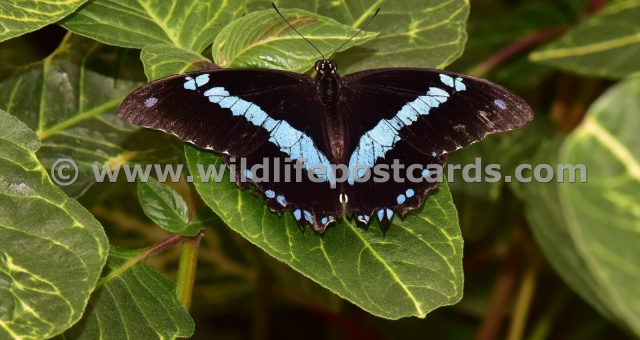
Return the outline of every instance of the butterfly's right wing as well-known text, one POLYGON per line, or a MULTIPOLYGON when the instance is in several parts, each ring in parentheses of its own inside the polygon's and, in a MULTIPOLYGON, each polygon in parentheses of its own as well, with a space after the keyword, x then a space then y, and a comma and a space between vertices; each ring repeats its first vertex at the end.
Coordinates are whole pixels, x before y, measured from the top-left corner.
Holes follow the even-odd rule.
MULTIPOLYGON (((345 76, 341 79, 342 98, 338 109, 350 117, 350 147, 349 170, 355 170, 360 164, 371 170, 376 165, 391 166, 395 160, 404 167, 414 165, 445 165, 446 154, 480 140, 489 134, 521 127, 533 118, 532 110, 522 99, 507 89, 478 78, 441 70, 412 68, 391 68, 363 71, 345 76)), ((437 183, 426 181, 406 182, 407 176, 402 176, 405 181, 384 181, 378 184, 371 180, 357 183, 357 175, 343 188, 349 199, 347 210, 348 214, 366 222, 369 214, 375 213, 383 224, 388 223, 394 212, 405 213, 420 206, 428 191, 436 187, 437 183)), ((416 171, 413 177, 419 179, 422 172, 416 171)))

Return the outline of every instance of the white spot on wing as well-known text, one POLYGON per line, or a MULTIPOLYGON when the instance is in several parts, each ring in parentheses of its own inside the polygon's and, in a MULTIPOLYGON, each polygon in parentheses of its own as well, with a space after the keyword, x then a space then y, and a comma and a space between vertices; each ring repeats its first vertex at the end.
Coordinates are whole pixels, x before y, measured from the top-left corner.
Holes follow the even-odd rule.
POLYGON ((158 102, 158 98, 154 97, 150 97, 146 99, 144 103, 145 107, 149 108, 154 106, 158 102))
POLYGON ((505 110, 507 108, 507 104, 503 101, 499 99, 495 99, 497 100, 494 100, 494 104, 499 108, 502 110, 505 110))

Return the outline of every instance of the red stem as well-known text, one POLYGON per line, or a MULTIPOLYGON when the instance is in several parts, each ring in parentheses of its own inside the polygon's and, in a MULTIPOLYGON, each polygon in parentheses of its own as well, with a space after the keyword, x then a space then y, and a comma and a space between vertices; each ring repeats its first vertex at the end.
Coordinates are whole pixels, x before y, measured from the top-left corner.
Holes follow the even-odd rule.
POLYGON ((484 60, 469 72, 472 75, 480 77, 501 64, 522 52, 543 43, 554 39, 566 31, 568 27, 564 25, 546 28, 532 33, 512 42, 484 60))

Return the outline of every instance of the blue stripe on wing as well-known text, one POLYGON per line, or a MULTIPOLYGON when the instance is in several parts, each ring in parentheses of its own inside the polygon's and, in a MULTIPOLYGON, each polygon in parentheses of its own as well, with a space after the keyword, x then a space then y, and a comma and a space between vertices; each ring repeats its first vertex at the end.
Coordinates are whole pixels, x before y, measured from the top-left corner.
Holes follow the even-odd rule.
MULTIPOLYGON (((442 104, 446 103, 449 98, 449 93, 441 88, 437 87, 430 87, 425 95, 418 98, 405 104, 395 116, 389 119, 381 119, 376 126, 363 134, 349 160, 349 173, 348 182, 351 186, 359 179, 364 177, 367 170, 373 168, 378 158, 384 158, 386 153, 393 148, 396 143, 401 140, 399 132, 403 127, 411 125, 414 122, 421 116, 425 116, 429 114, 431 109, 439 107, 442 104), (355 173, 356 178, 352 177, 355 173)), ((454 89, 458 92, 466 90, 466 86, 459 77, 455 79, 445 74, 441 74, 440 79, 443 84, 454 89)))
MULTIPOLYGON (((274 144, 294 161, 298 160, 301 161, 307 170, 316 174, 318 178, 327 181, 331 181, 331 169, 330 162, 326 156, 317 148, 311 138, 307 135, 291 126, 288 122, 271 118, 269 115, 258 106, 250 102, 230 94, 224 87, 216 86, 205 91, 203 95, 208 97, 210 102, 214 103, 225 109, 229 109, 234 116, 242 116, 249 122, 256 126, 260 126, 268 131, 270 135, 269 141, 274 144), (321 167, 325 171, 320 171, 321 167)), ((209 74, 204 74, 194 78, 187 76, 185 79, 184 88, 188 90, 195 90, 200 87, 206 85, 209 81, 209 74)))

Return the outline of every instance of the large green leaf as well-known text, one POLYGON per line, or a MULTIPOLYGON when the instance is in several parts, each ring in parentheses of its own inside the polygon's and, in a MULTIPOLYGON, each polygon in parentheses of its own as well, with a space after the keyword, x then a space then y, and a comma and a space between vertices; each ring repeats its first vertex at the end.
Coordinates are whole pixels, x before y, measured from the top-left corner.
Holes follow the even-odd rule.
POLYGON ((58 1, 36 0, 5 0, 0 3, 0 41, 2 41, 33 31, 59 20, 70 14, 88 0, 72 0, 58 1))
POLYGON ((209 0, 192 0, 188 1, 178 0, 169 1, 165 0, 94 0, 87 4, 63 22, 63 26, 73 32, 105 43, 124 47, 141 48, 147 45, 165 43, 196 52, 201 52, 212 43, 213 39, 224 26, 244 11, 244 1, 238 0, 213 1, 209 0))
POLYGON ((637 132, 640 122, 640 78, 634 78, 619 84, 607 92, 593 104, 583 122, 566 140, 559 156, 561 163, 584 163, 589 173, 588 183, 561 183, 559 190, 561 203, 565 210, 567 224, 578 249, 603 294, 610 308, 636 335, 640 335, 640 249, 640 145, 640 136, 637 132))
POLYGON ((446 184, 442 185, 438 191, 430 195, 421 209, 402 219, 397 217, 385 235, 374 222, 368 229, 362 229, 349 220, 330 227, 322 237, 309 230, 301 231, 290 212, 281 217, 269 211, 263 199, 254 196, 248 190, 242 191, 229 181, 228 174, 221 183, 204 183, 198 175, 197 164, 221 166, 221 158, 209 152, 203 152, 189 146, 186 150, 186 157, 196 188, 204 201, 233 229, 271 255, 287 264, 335 293, 377 316, 393 319, 409 316, 423 317, 435 308, 456 303, 461 298, 463 281, 462 264, 462 240, 458 224, 457 213, 446 184))
POLYGON ((109 247, 106 236, 100 224, 78 202, 69 198, 51 182, 34 154, 40 145, 35 133, 15 118, 0 109, 0 245, 0 338, 40 339, 50 337, 60 333, 73 325, 81 316, 107 257, 109 247))
MULTIPOLYGON (((520 196, 526 203, 526 216, 533 234, 541 248, 545 257, 561 278, 577 293, 601 313, 615 320, 607 305, 606 296, 589 270, 585 261, 578 250, 575 240, 571 234, 565 217, 565 213, 559 197, 559 184, 554 182, 546 183, 533 182, 520 185, 520 196)), ((533 164, 558 164, 558 151, 564 139, 558 136, 541 143, 539 149, 527 163, 533 164)))
POLYGON ((89 306, 81 321, 68 331, 63 334, 61 338, 70 339, 170 339, 189 337, 194 333, 194 322, 178 301, 175 283, 150 268, 135 257, 140 256, 141 251, 130 251, 112 248, 104 272, 89 302, 89 306))
POLYGON ((164 147, 160 148, 148 138, 141 138, 146 134, 121 121, 113 114, 124 96, 136 87, 144 77, 135 52, 106 46, 88 39, 69 35, 55 52, 41 62, 30 65, 0 83, 0 107, 14 114, 36 132, 43 144, 37 155, 46 167, 50 168, 59 158, 72 158, 78 167, 79 176, 74 183, 63 188, 70 195, 79 196, 96 180, 91 165, 97 162, 99 166, 116 165, 133 160, 164 158, 171 156, 164 147))
MULTIPOLYGON (((299 8, 330 17, 342 23, 358 27, 364 24, 378 8, 382 8, 379 14, 366 30, 380 33, 376 38, 337 57, 340 67, 340 71, 344 74, 371 68, 400 66, 409 67, 445 67, 462 54, 467 35, 465 29, 465 24, 469 11, 469 2, 464 0, 429 0, 391 1, 387 0, 333 1, 310 1, 283 0, 275 2, 282 8, 299 8)), ((252 0, 247 5, 248 9, 270 8, 270 0, 252 0)))
POLYGON ((622 78, 640 72, 640 64, 637 60, 640 55, 640 12, 640 0, 629 0, 614 2, 557 40, 530 55, 530 59, 586 75, 614 78, 622 78))
MULTIPOLYGON (((297 34, 271 9, 251 13, 235 21, 223 29, 216 38, 212 49, 214 53, 214 62, 223 67, 237 66, 281 69, 303 72, 313 67, 315 61, 322 58, 316 50, 297 34)), ((287 20, 307 39, 328 57, 331 51, 346 41, 358 31, 354 27, 341 24, 332 19, 302 10, 282 10, 287 20)), ((376 34, 369 32, 362 32, 350 42, 350 46, 361 44, 373 38, 376 34)))

